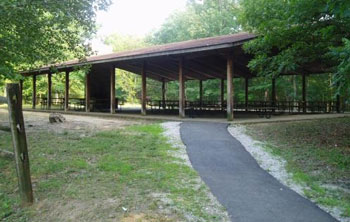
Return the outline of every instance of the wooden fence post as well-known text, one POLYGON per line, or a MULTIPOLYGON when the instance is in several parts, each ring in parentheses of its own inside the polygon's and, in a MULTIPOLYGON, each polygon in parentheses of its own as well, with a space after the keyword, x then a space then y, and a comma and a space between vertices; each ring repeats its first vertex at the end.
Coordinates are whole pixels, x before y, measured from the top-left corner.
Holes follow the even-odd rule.
POLYGON ((6 88, 7 92, 7 99, 9 115, 9 120, 12 134, 12 138, 15 156, 16 167, 18 179, 20 196, 23 206, 31 205, 33 202, 33 194, 30 173, 29 159, 27 145, 26 134, 25 132, 23 116, 20 98, 21 98, 20 93, 19 84, 7 84, 6 88))

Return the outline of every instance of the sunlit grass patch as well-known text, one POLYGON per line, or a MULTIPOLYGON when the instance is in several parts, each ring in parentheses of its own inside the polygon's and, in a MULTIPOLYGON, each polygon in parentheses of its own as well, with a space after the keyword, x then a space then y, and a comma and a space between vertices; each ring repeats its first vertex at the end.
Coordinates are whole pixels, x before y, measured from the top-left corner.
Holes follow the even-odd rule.
MULTIPOLYGON (((208 190, 203 184, 199 183, 199 176, 192 168, 182 163, 170 154, 170 150, 176 150, 163 135, 163 129, 158 123, 153 124, 135 125, 116 130, 97 132, 89 136, 82 137, 80 132, 69 130, 65 133, 56 134, 51 132, 31 130, 28 134, 29 151, 33 184, 36 201, 35 206, 23 210, 19 209, 19 199, 17 191, 13 188, 17 186, 16 172, 12 161, 0 162, 3 169, 0 174, 0 210, 7 213, 0 214, 0 218, 6 221, 19 221, 23 220, 34 221, 43 221, 48 218, 52 220, 53 215, 85 221, 108 221, 110 217, 118 221, 130 214, 142 214, 147 218, 168 218, 164 221, 187 221, 190 214, 194 221, 205 221, 222 220, 224 214, 207 212, 206 207, 210 200, 207 194, 208 190)), ((0 141, 11 139, 9 133, 0 133, 0 141)), ((11 147, 11 142, 0 142, 0 146, 11 147)))

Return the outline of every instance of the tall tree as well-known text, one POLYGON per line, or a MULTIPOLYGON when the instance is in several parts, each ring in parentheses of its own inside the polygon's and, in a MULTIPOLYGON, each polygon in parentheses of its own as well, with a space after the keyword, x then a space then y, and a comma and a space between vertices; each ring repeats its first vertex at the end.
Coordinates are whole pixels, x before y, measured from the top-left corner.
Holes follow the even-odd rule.
POLYGON ((346 78, 345 73, 349 74, 349 57, 344 56, 342 52, 349 52, 346 39, 350 37, 350 2, 339 0, 259 0, 241 0, 241 7, 242 13, 240 19, 243 25, 244 29, 256 33, 258 38, 245 44, 245 48, 247 52, 254 54, 254 59, 250 61, 249 66, 253 71, 265 76, 275 76, 281 73, 320 73, 327 72, 343 75, 337 79, 346 78))
POLYGON ((147 41, 157 44, 196 39, 206 37, 236 33, 241 29, 237 21, 237 14, 238 14, 235 0, 202 0, 204 1, 189 0, 186 9, 183 11, 179 11, 171 15, 162 26, 161 28, 150 35, 147 41))
POLYGON ((103 10, 110 4, 110 0, 43 0, 0 0, 0 78, 13 78, 15 72, 25 69, 33 68, 66 60, 72 58, 83 58, 92 51, 86 43, 87 39, 91 38, 92 34, 96 31, 95 20, 97 10, 103 10))
MULTIPOLYGON (((161 44, 188 40, 235 33, 241 30, 240 26, 237 21, 238 9, 237 4, 235 0, 188 0, 187 5, 184 11, 178 11, 172 14, 159 29, 149 35, 146 40, 152 44, 161 44)), ((220 90, 218 90, 219 82, 218 80, 208 80, 210 81, 205 81, 203 85, 205 89, 203 97, 206 100, 218 100, 220 97, 220 90)), ((199 96, 198 81, 188 81, 186 84, 186 100, 198 100, 199 96)), ((178 99, 178 82, 169 82, 167 92, 168 99, 178 99)), ((159 99, 159 93, 160 87, 158 83, 158 88, 154 87, 155 89, 154 97, 159 99), (158 89, 158 95, 156 93, 158 89)))

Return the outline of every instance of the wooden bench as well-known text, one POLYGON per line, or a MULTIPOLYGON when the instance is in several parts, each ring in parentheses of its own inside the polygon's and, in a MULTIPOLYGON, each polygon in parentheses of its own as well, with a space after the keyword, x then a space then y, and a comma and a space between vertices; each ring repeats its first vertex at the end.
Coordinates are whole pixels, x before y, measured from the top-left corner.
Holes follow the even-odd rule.
POLYGON ((257 115, 261 118, 263 118, 270 119, 272 115, 277 108, 276 106, 268 106, 264 107, 264 106, 262 107, 249 107, 254 110, 259 114, 257 115))

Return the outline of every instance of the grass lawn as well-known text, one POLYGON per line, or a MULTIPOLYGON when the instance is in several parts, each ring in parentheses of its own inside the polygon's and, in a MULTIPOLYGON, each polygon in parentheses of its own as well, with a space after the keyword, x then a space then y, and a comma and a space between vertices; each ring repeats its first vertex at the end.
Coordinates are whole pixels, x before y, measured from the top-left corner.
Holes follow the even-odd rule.
POLYGON ((306 121, 247 125, 247 132, 255 139, 264 142, 266 150, 275 155, 283 157, 287 162, 287 170, 292 173, 294 181, 308 186, 310 188, 303 191, 307 196, 319 203, 330 207, 337 206, 341 208, 343 217, 350 217, 350 118, 339 118, 335 119, 327 119, 306 121))
MULTIPOLYGON (((168 153, 173 150, 178 149, 171 146, 162 134, 163 130, 159 123, 152 124, 134 125, 122 129, 98 132, 90 136, 83 136, 73 130, 57 134, 43 130, 32 130, 27 133, 29 147, 32 178, 34 188, 35 204, 31 207, 23 209, 19 208, 19 200, 15 167, 13 161, 0 159, 0 221, 131 221, 225 221, 224 210, 220 208, 216 211, 208 208, 211 202, 208 193, 208 188, 200 181, 196 171, 168 153)), ((0 149, 12 150, 11 140, 9 132, 0 131, 0 149)))

